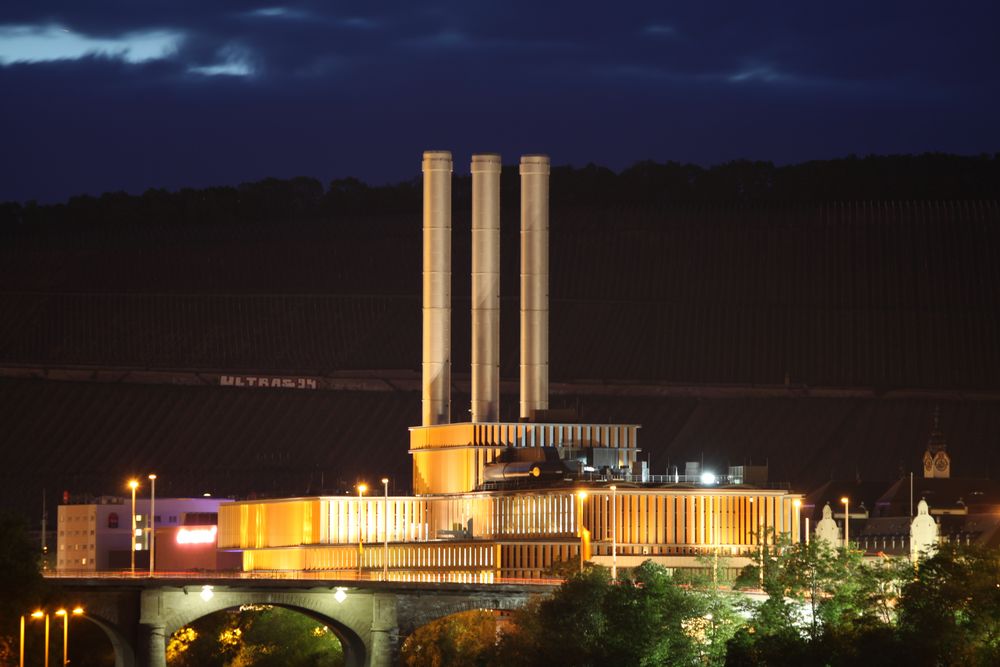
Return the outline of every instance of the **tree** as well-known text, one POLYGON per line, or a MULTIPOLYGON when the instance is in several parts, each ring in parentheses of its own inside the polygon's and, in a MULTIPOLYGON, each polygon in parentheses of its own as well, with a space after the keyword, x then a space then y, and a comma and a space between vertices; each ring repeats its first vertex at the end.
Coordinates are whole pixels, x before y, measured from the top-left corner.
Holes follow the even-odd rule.
POLYGON ((301 613, 278 607, 266 605, 241 611, 226 611, 208 615, 174 633, 169 640, 166 648, 168 663, 172 667, 191 667, 207 665, 225 665, 229 667, 252 665, 259 667, 311 667, 321 665, 343 665, 344 657, 341 643, 327 627, 301 613))
POLYGON ((899 611, 899 629, 905 643, 913 648, 912 665, 1000 665, 1000 551, 980 547, 945 545, 933 557, 920 561, 913 579, 903 588, 899 611))
POLYGON ((477 610, 455 614, 429 623, 416 630, 404 641, 401 651, 402 664, 408 667, 462 667, 480 664, 493 649, 497 638, 498 620, 497 613, 477 610))
POLYGON ((0 513, 0 655, 5 653, 16 657, 20 617, 43 604, 47 589, 40 570, 40 551, 31 541, 23 518, 0 513))
MULTIPOLYGON (((850 664, 859 657, 857 648, 866 642, 886 647, 892 644, 892 611, 906 567, 895 563, 865 564, 860 553, 852 550, 833 550, 823 541, 792 544, 787 538, 779 537, 764 561, 763 587, 768 599, 751 607, 751 621, 747 629, 737 634, 731 643, 728 664, 739 665, 762 664, 805 665, 819 659, 832 663, 850 664)), ((744 584, 759 577, 759 569, 751 565, 740 577, 744 584)))
POLYGON ((638 567, 621 573, 617 583, 612 583, 606 568, 592 567, 566 581, 550 598, 542 600, 517 614, 513 628, 502 635, 498 648, 489 662, 498 665, 683 665, 720 663, 724 654, 726 643, 741 623, 733 608, 731 598, 712 589, 698 590, 678 584, 666 568, 648 561, 638 567))

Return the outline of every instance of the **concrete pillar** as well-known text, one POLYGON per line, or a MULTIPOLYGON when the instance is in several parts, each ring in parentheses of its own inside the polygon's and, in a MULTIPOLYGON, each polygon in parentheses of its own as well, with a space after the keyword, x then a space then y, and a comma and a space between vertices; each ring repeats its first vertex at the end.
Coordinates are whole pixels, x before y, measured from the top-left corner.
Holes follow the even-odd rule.
POLYGON ((451 366, 450 362, 451 304, 451 185, 452 159, 450 151, 426 151, 423 156, 423 329, 422 362, 422 426, 450 423, 450 400, 451 366))
POLYGON ((401 639, 399 635, 399 630, 397 616, 397 597, 392 594, 374 594, 373 599, 372 618, 368 662, 369 667, 390 667, 398 663, 401 639))
POLYGON ((165 625, 157 623, 141 623, 139 627, 138 648, 138 662, 141 667, 163 667, 167 666, 165 651, 166 646, 165 625))
POLYGON ((500 380, 499 376, 500 300, 500 188, 501 156, 497 154, 480 154, 472 156, 472 239, 471 278, 472 316, 471 418, 473 422, 497 422, 499 417, 500 380))
POLYGON ((521 213, 520 372, 520 418, 525 419, 532 418, 536 410, 547 410, 549 406, 549 186, 550 159, 543 155, 523 155, 520 164, 521 186, 521 213))

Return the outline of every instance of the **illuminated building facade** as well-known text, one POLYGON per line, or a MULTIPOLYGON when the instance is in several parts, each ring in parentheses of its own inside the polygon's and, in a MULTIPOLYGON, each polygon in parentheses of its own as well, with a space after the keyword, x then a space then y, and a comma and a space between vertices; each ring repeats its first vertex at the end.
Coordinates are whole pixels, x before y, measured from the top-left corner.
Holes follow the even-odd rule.
POLYGON ((783 533, 799 540, 798 494, 746 485, 738 468, 726 476, 696 474, 652 476, 638 457, 638 424, 581 424, 549 409, 548 156, 530 155, 521 158, 520 419, 516 422, 499 422, 500 155, 475 155, 472 160, 472 387, 470 423, 451 423, 451 153, 433 150, 423 155, 424 189, 422 424, 410 429, 414 496, 388 497, 376 486, 369 496, 320 497, 240 502, 219 508, 219 548, 243 551, 244 570, 323 570, 387 571, 390 577, 442 576, 538 578, 545 576, 556 562, 588 561, 629 567, 649 558, 672 567, 694 567, 698 556, 717 553, 738 561, 758 552, 763 536, 783 533))
MULTIPOLYGON (((69 502, 59 505, 57 519, 57 546, 56 567, 58 571, 96 571, 129 567, 132 541, 131 502, 129 498, 103 496, 90 502, 78 503, 69 502)), ((192 521, 203 528, 215 527, 219 506, 231 501, 215 498, 157 498, 155 524, 158 569, 167 569, 162 559, 164 550, 171 551, 167 540, 176 538, 182 528, 190 530, 192 521)), ((136 500, 136 540, 137 562, 148 568, 149 529, 150 523, 148 497, 136 500)), ((173 569, 190 569, 198 567, 199 558, 185 557, 169 561, 173 569)), ((215 551, 215 540, 213 535, 212 548, 205 551, 215 551)), ((192 555, 199 550, 187 549, 192 555)))

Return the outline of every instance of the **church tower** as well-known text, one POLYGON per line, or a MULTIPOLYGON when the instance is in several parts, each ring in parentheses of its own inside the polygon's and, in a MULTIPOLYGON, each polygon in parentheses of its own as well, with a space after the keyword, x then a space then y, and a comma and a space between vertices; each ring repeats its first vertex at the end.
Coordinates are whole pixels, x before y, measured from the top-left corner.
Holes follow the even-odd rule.
POLYGON ((947 452, 947 446, 944 435, 940 427, 940 406, 936 404, 933 415, 933 423, 931 431, 923 458, 924 478, 950 478, 950 458, 947 452))

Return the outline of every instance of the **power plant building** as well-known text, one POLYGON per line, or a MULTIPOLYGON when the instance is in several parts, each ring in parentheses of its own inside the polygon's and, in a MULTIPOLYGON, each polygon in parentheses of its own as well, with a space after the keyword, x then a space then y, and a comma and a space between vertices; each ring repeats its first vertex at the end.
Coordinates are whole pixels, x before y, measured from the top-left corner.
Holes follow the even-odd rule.
POLYGON ((500 155, 486 154, 472 156, 472 243, 471 422, 451 423, 451 207, 452 153, 431 150, 424 155, 422 423, 409 429, 413 496, 391 496, 380 484, 357 496, 326 496, 237 502, 219 506, 219 549, 242 550, 245 571, 267 570, 387 572, 391 578, 542 578, 559 562, 586 560, 603 565, 634 566, 649 558, 670 567, 695 567, 699 556, 717 553, 742 566, 777 534, 799 540, 799 495, 784 489, 751 484, 754 470, 737 468, 718 475, 692 467, 683 474, 651 475, 640 457, 638 424, 590 424, 549 409, 549 157, 538 154, 521 157, 520 384, 518 422, 500 422, 500 155))

